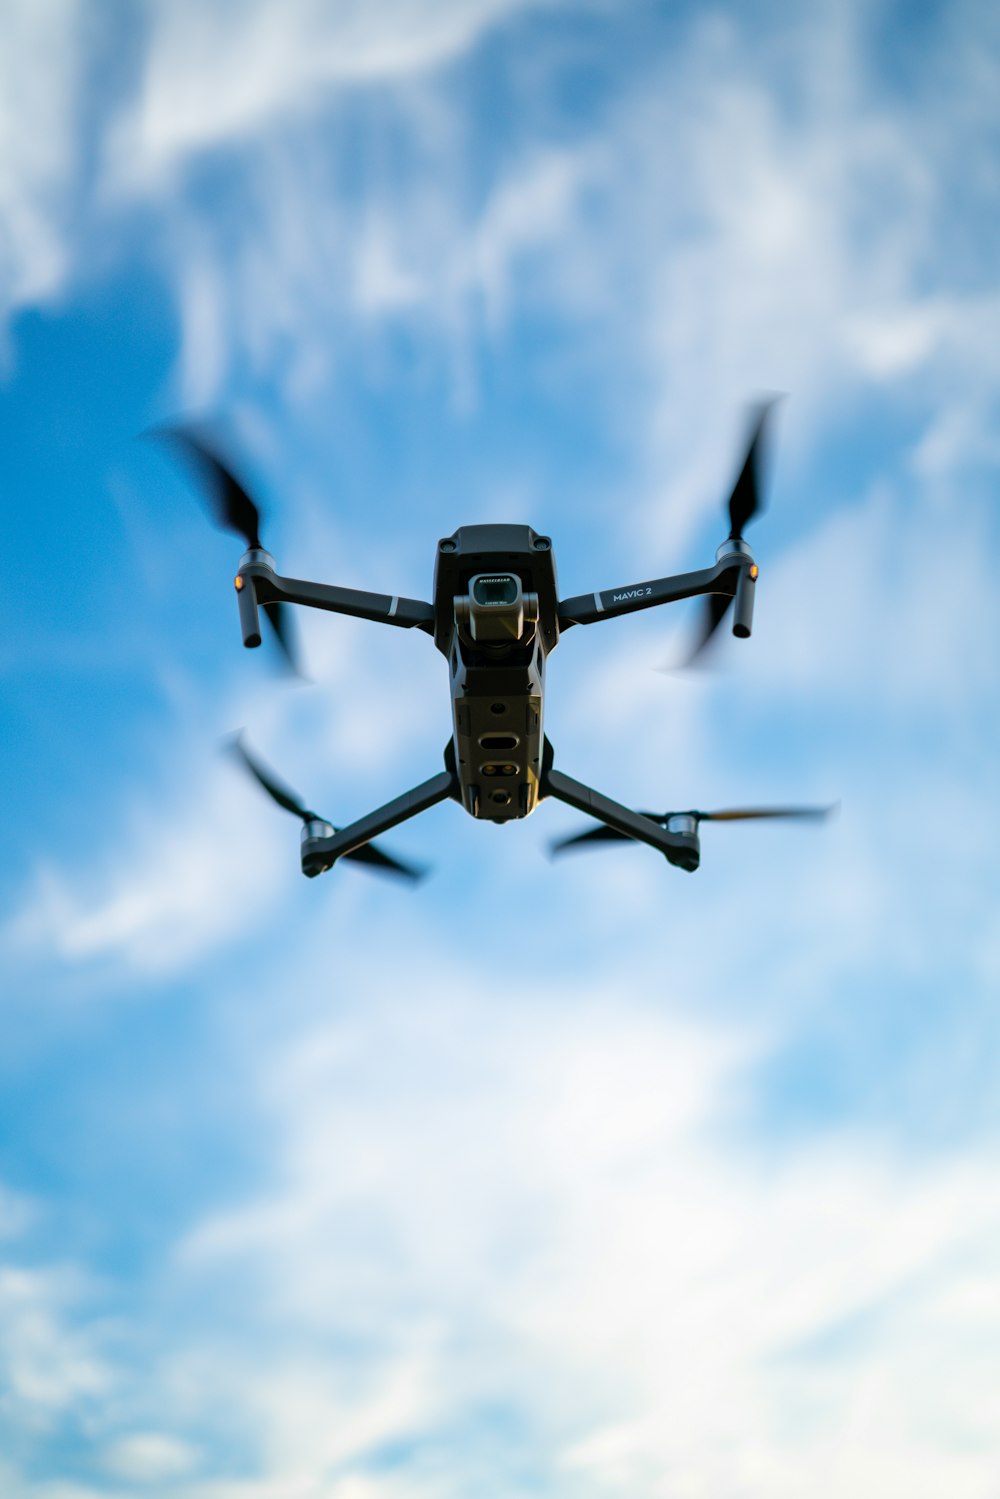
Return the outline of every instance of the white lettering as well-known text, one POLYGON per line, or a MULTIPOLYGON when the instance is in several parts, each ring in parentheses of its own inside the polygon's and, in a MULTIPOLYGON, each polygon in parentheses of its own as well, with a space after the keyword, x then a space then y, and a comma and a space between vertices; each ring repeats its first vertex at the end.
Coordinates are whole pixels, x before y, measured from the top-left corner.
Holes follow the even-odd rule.
POLYGON ((617 593, 612 595, 612 603, 624 602, 639 598, 652 596, 653 591, 652 586, 640 586, 617 593))

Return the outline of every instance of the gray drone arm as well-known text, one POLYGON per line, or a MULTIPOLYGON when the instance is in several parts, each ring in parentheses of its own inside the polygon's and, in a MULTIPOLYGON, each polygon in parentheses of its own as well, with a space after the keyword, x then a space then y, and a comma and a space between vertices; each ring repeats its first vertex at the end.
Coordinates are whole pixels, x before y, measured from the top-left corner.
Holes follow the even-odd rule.
POLYGON ((574 624, 588 624, 672 602, 707 594, 716 594, 735 601, 733 633, 743 637, 749 636, 752 622, 753 592, 757 569, 748 551, 728 549, 713 567, 600 592, 576 596, 558 603, 558 618, 561 632, 574 624))
POLYGON ((450 769, 439 773, 423 783, 346 827, 335 831, 327 824, 317 821, 307 823, 304 829, 301 850, 302 871, 310 878, 329 869, 339 857, 354 853, 388 830, 449 798, 459 799, 457 780, 450 769))
POLYGON ((659 823, 612 800, 601 793, 550 767, 543 772, 541 791, 543 797, 552 797, 596 819, 601 823, 626 837, 645 843, 663 854, 669 862, 689 871, 697 869, 699 861, 698 835, 670 833, 659 823))
POLYGON ((245 646, 259 644, 260 636, 256 607, 276 603, 293 603, 406 628, 417 628, 433 634, 435 613, 430 603, 399 596, 391 596, 283 577, 276 573, 270 555, 261 549, 251 549, 243 559, 235 579, 245 646))

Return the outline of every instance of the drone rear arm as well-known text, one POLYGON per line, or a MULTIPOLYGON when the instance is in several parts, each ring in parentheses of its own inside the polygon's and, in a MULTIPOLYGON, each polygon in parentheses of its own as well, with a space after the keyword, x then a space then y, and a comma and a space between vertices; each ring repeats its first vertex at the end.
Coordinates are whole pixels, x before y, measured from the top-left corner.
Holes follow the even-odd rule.
POLYGON ((259 643, 259 630, 248 629, 248 623, 254 624, 255 609, 246 607, 251 602, 261 605, 283 602, 297 604, 406 628, 417 628, 433 635, 435 611, 430 603, 399 596, 391 596, 283 577, 276 573, 269 555, 258 550, 247 554, 241 563, 235 586, 240 594, 245 643, 251 643, 248 637, 256 633, 254 644, 259 643))
POLYGON ((618 803, 556 770, 550 768, 543 773, 541 792, 543 797, 551 796, 594 818, 623 835, 645 843, 664 854, 669 862, 690 871, 698 868, 699 854, 697 840, 686 834, 673 834, 649 818, 618 803))
POLYGON ((453 773, 446 769, 373 812, 328 836, 304 836, 301 848, 302 871, 311 876, 330 868, 337 859, 366 845, 392 827, 415 816, 450 797, 458 799, 459 795, 457 781, 453 773))
POLYGON ((560 602, 558 606, 559 627, 561 632, 575 624, 588 624, 672 602, 706 594, 719 594, 727 598, 737 597, 733 633, 749 636, 752 613, 752 586, 756 576, 756 567, 750 554, 739 551, 728 551, 711 568, 644 582, 620 588, 577 596, 560 602))

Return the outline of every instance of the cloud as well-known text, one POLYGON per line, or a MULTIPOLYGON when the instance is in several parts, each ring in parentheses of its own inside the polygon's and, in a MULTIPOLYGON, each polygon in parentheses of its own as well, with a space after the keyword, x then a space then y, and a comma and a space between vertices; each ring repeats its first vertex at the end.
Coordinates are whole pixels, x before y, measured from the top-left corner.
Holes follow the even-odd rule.
MULTIPOLYGON (((516 98, 507 151, 484 155, 480 123, 434 70, 467 59, 484 39, 540 8, 563 20, 561 6, 474 0, 396 0, 376 18, 355 5, 298 0, 278 16, 262 2, 243 8, 238 27, 227 4, 153 7, 130 103, 111 93, 101 124, 109 145, 89 213, 94 230, 112 216, 123 245, 137 244, 127 205, 137 195, 150 212, 183 319, 182 391, 195 405, 214 401, 241 366, 295 394, 319 388, 337 366, 329 349, 362 348, 373 321, 417 320, 420 337, 452 361, 458 393, 468 400, 486 343, 511 334, 539 302, 572 326, 578 369, 631 371, 605 383, 609 415, 639 448, 648 504, 661 497, 660 472, 672 474, 670 500, 647 524, 673 543, 689 535, 707 495, 726 481, 712 455, 728 452, 732 404, 762 386, 792 390, 803 414, 800 442, 837 422, 859 378, 878 384, 918 376, 926 393, 959 410, 987 369, 997 375, 974 225, 987 208, 983 134, 992 96, 984 51, 968 47, 968 24, 942 19, 936 54, 915 67, 912 96, 888 96, 867 60, 858 12, 830 5, 778 31, 766 17, 744 23, 718 14, 690 20, 651 52, 643 76, 615 77, 601 114, 558 121, 550 96, 566 57, 555 45, 509 81, 516 98), (170 167, 225 165, 212 216, 170 167), (954 269, 934 257, 944 224, 970 227, 954 269)), ((17 66, 6 96, 30 73, 35 126, 9 156, 7 200, 19 301, 35 298, 64 279, 91 241, 66 229, 84 61, 68 0, 48 0, 51 12, 8 7, 9 58, 30 57, 43 35, 66 38, 63 48, 46 48, 44 70, 17 66)))
POLYGON ((502 171, 470 219, 462 197, 467 125, 453 110, 447 139, 443 139, 438 111, 404 95, 400 100, 380 100, 386 132, 403 131, 412 141, 414 175, 373 172, 358 191, 346 187, 350 166, 336 144, 321 150, 312 135, 271 144, 234 170, 243 215, 255 225, 252 236, 232 238, 225 216, 209 232, 181 199, 167 207, 170 278, 177 287, 183 323, 179 382, 183 403, 198 406, 214 401, 225 383, 248 374, 299 399, 313 396, 358 362, 370 363, 372 342, 380 328, 403 328, 425 341, 432 363, 445 362, 461 404, 474 400, 479 343, 483 337, 503 339, 512 318, 524 312, 528 284, 537 306, 556 273, 555 257, 579 228, 580 201, 598 168, 590 149, 532 151, 502 171))
POLYGON ((283 855, 276 829, 248 823, 244 799, 235 777, 213 766, 205 775, 193 808, 149 807, 135 814, 116 848, 105 852, 101 869, 39 864, 27 900, 4 927, 3 938, 9 954, 35 960, 41 953, 73 967, 112 957, 146 976, 175 970, 202 955, 206 949, 246 928, 275 897, 283 855))
POLYGON ((101 1465, 116 1478, 124 1482, 142 1486, 183 1479, 189 1475, 197 1462, 197 1454, 190 1445, 173 1437, 153 1432, 142 1432, 122 1437, 104 1449, 100 1456, 101 1465))
MULTIPOLYGON (((278 27, 266 7, 255 6, 235 37, 225 9, 174 7, 159 14, 148 39, 148 65, 136 111, 116 123, 161 225, 165 273, 175 286, 183 321, 179 383, 186 401, 206 405, 232 386, 260 381, 295 404, 371 357, 379 329, 409 329, 420 341, 423 368, 443 371, 460 409, 475 405, 480 364, 525 329, 540 306, 570 334, 573 378, 597 386, 607 422, 637 455, 621 485, 641 529, 660 547, 682 547, 731 480, 735 406, 762 387, 794 394, 790 460, 796 466, 819 437, 844 430, 859 386, 906 388, 907 400, 945 425, 923 462, 965 443, 987 454, 997 367, 989 337, 990 303, 974 225, 989 210, 981 171, 957 171, 983 155, 974 124, 989 118, 990 96, 960 27, 942 23, 937 59, 918 68, 911 97, 887 94, 870 62, 858 12, 830 5, 779 31, 765 18, 750 23, 719 15, 692 19, 650 56, 641 78, 613 79, 601 114, 563 120, 555 131, 552 99, 564 56, 556 46, 508 80, 517 100, 507 150, 484 153, 481 121, 429 68, 435 59, 464 57, 501 22, 496 5, 404 6, 376 23, 345 7, 295 6, 278 27), (182 182, 164 182, 152 166, 173 161, 225 169, 218 212, 208 218, 182 182), (968 249, 954 271, 936 255, 942 224, 958 217, 969 226, 968 249), (364 79, 364 110, 352 91, 317 92, 320 80, 364 79), (956 104, 935 106, 931 130, 923 100, 939 96, 956 104), (217 58, 242 56, 220 81, 217 58), (945 434, 966 410, 961 440, 945 434)), ((379 366, 384 381, 395 366, 388 351, 379 366)))
POLYGON ((44 301, 60 287, 72 257, 68 224, 74 180, 80 164, 76 124, 78 106, 80 19, 77 0, 10 0, 0 17, 0 214, 4 228, 0 240, 0 318, 5 323, 11 309, 44 301))
POLYGON ((34 1206, 29 1200, 20 1194, 12 1192, 0 1183, 0 1242, 18 1237, 31 1222, 34 1216, 34 1206))
POLYGON ((998 672, 991 645, 998 625, 996 602, 988 582, 991 518, 986 507, 971 495, 958 504, 938 483, 919 485, 875 485, 866 497, 843 504, 761 576, 759 621, 747 670, 755 684, 772 690, 837 700, 884 722, 896 713, 924 717, 950 712, 956 733, 977 732, 998 672))
MULTIPOLYGON (((293 1007, 282 1043, 255 1058, 261 1184, 196 1220, 159 1262, 141 1314, 121 1320, 107 1286, 101 1298, 116 1357, 109 1365, 87 1303, 59 1273, 3 1271, 4 1381, 15 1396, 23 1434, 85 1419, 93 1460, 117 1483, 168 1485, 178 1499, 249 1499, 340 1491, 385 1499, 449 1499, 485 1482, 506 1493, 526 1476, 551 1495, 722 1493, 739 1481, 750 1495, 797 1494, 805 1482, 825 1499, 872 1490, 982 1495, 982 1466, 968 1454, 988 1450, 997 1417, 986 1367, 999 1327, 995 1160, 989 1146, 917 1164, 858 1126, 763 1142, 746 1125, 747 1092, 775 1042, 764 1032, 682 1020, 659 1000, 644 961, 622 960, 613 987, 587 982, 524 993, 493 983, 472 988, 434 966, 404 928, 398 950, 338 962, 338 990, 364 997, 325 1020, 293 1007)), ((289 995, 315 989, 328 958, 317 939, 281 981, 289 995)), ((51 1499, 62 1491, 48 1467, 36 1491, 51 1499)))
POLYGON ((117 128, 113 154, 117 172, 145 191, 164 171, 192 155, 257 133, 283 115, 298 117, 337 87, 395 83, 435 68, 472 49, 486 33, 523 10, 537 7, 543 0, 520 0, 514 7, 499 0, 393 0, 375 12, 348 0, 331 5, 305 0, 283 6, 280 15, 264 0, 240 8, 238 17, 227 4, 201 5, 187 2, 158 8, 153 16, 145 73, 134 110, 117 128))
MULTIPOLYGON (((648 52, 643 75, 610 82, 599 113, 559 121, 557 51, 531 58, 547 88, 516 91, 509 146, 486 157, 469 108, 434 68, 503 23, 497 7, 400 9, 391 51, 377 49, 361 11, 251 8, 239 33, 221 10, 155 12, 139 103, 115 128, 117 214, 127 187, 156 225, 184 326, 179 382, 192 402, 238 399, 263 381, 285 414, 311 393, 336 407, 336 376, 389 331, 415 330, 429 365, 471 406, 480 362, 507 346, 539 381, 535 316, 559 324, 567 391, 597 389, 603 429, 632 454, 608 509, 635 554, 670 558, 731 479, 735 401, 763 382, 790 388, 781 482, 805 499, 767 518, 755 639, 724 688, 651 678, 663 616, 572 632, 555 662, 550 720, 561 765, 640 805, 845 797, 841 821, 820 833, 705 829, 705 869, 689 883, 641 849, 549 869, 528 856, 563 813, 547 805, 525 830, 472 827, 452 808, 454 857, 431 906, 366 905, 340 870, 335 925, 297 899, 294 932, 280 893, 298 880, 294 825, 205 758, 208 738, 245 721, 260 752, 337 821, 400 789, 401 724, 420 778, 439 764, 445 685, 426 640, 307 620, 307 657, 329 695, 288 692, 263 705, 232 688, 196 703, 138 808, 116 804, 106 845, 41 870, 4 942, 72 969, 103 962, 130 976, 191 975, 219 943, 273 935, 281 981, 255 977, 277 1020, 265 1046, 234 1029, 233 1052, 254 1057, 258 1184, 220 1184, 217 1208, 173 1229, 143 1292, 123 1282, 113 1361, 69 1272, 6 1266, 0 1284, 14 1415, 38 1440, 85 1415, 92 1449, 115 1484, 159 1484, 181 1498, 427 1499, 535 1488, 555 1495, 880 1494, 986 1496, 997 1415, 989 1360, 998 1329, 994 1147, 981 1123, 974 1057, 990 1057, 997 951, 991 828, 996 633, 987 466, 995 461, 993 312, 974 232, 983 203, 980 72, 949 32, 941 71, 891 100, 868 85, 856 16, 812 15, 747 47, 748 22, 697 19, 648 52), (372 164, 350 182, 358 88, 363 79, 372 164), (970 245, 964 262, 938 259, 937 227, 954 216, 970 245), (933 1134, 939 1117, 958 1119, 961 1152, 933 1134), (797 1112, 774 1078, 794 1065, 797 1112)), ((297 542, 318 572, 338 546, 307 508, 297 542)), ((379 538, 405 564, 409 528, 379 538)), ((400 377, 387 339, 379 379, 400 377)), ((74 1486, 38 1478, 45 1499, 74 1486)))
MULTIPOLYGON (((550 1492, 718 1494, 743 1474, 750 1493, 798 1493, 807 1477, 823 1496, 866 1491, 878 1480, 920 1494, 982 1492, 964 1455, 969 1444, 989 1442, 995 1412, 979 1396, 979 1354, 1000 1311, 989 1290, 996 1273, 995 1163, 987 1153, 914 1171, 876 1139, 847 1130, 766 1150, 743 1143, 731 1103, 767 1050, 762 1038, 682 1024, 626 999, 627 983, 612 1000, 591 990, 526 1004, 483 994, 475 1003, 438 1002, 423 989, 304 1034, 260 1076, 274 1141, 275 1188, 243 1207, 209 1217, 188 1236, 181 1257, 187 1275, 240 1287, 257 1352, 278 1334, 299 1349, 269 1382, 230 1367, 229 1400, 258 1431, 261 1465, 247 1495, 298 1482, 308 1494, 323 1474, 398 1491, 380 1456, 403 1443, 415 1456, 400 1473, 398 1493, 419 1492, 420 1452, 448 1451, 431 1492, 465 1493, 490 1439, 475 1413, 503 1406, 550 1492), (352 1415, 337 1387, 350 1366, 360 1405, 352 1415)), ((510 1484, 519 1460, 508 1450, 501 1473, 510 1484)))
POLYGON ((48 1430, 70 1411, 108 1396, 113 1386, 113 1372, 88 1335, 74 1326, 87 1289, 85 1280, 72 1269, 29 1269, 8 1262, 0 1265, 0 1318, 5 1326, 0 1368, 8 1419, 12 1412, 26 1430, 48 1430))
MULTIPOLYGON (((224 737, 244 725, 255 752, 340 827, 438 770, 447 729, 447 699, 438 659, 427 637, 323 615, 302 622, 305 659, 323 688, 295 686, 264 699, 252 683, 207 693, 186 678, 173 693, 174 718, 167 738, 148 759, 148 777, 143 787, 116 788, 109 806, 109 834, 102 848, 85 847, 35 864, 18 907, 0 928, 0 942, 12 962, 34 964, 55 959, 64 967, 92 970, 101 963, 145 981, 191 968, 211 950, 253 932, 290 889, 302 890, 298 856, 299 823, 273 805, 223 751, 224 737)), ((313 557, 331 548, 329 524, 305 514, 303 549, 313 557)), ((338 869, 350 888, 355 870, 338 869)))

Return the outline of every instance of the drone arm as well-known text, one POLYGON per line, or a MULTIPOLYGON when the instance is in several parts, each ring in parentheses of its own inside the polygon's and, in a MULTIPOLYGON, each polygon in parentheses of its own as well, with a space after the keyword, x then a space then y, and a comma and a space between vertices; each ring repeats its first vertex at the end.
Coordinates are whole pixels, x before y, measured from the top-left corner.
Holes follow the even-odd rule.
POLYGON ((699 854, 697 840, 688 835, 668 833, 661 825, 559 772, 550 768, 543 776, 541 790, 543 797, 550 796, 588 815, 625 836, 645 843, 662 853, 670 862, 688 870, 698 868, 699 854))
POLYGON ((361 848, 388 830, 450 797, 458 797, 456 777, 449 771, 443 771, 375 811, 327 837, 303 837, 301 852, 303 872, 309 875, 317 874, 330 867, 340 857, 361 848))
MULTIPOLYGON (((732 552, 725 555, 711 568, 649 581, 615 589, 578 596, 559 602, 558 617, 561 632, 574 624, 588 624, 668 603, 705 594, 719 594, 731 599, 736 594, 742 575, 747 574, 747 586, 751 587, 757 572, 750 556, 732 552)), ((739 623, 744 624, 749 610, 748 604, 740 614, 739 623)))
POLYGON ((390 596, 278 576, 268 561, 254 559, 242 563, 237 578, 237 591, 246 594, 249 581, 257 604, 286 602, 371 620, 404 628, 418 628, 433 634, 434 624, 434 610, 430 603, 399 596, 390 596))

